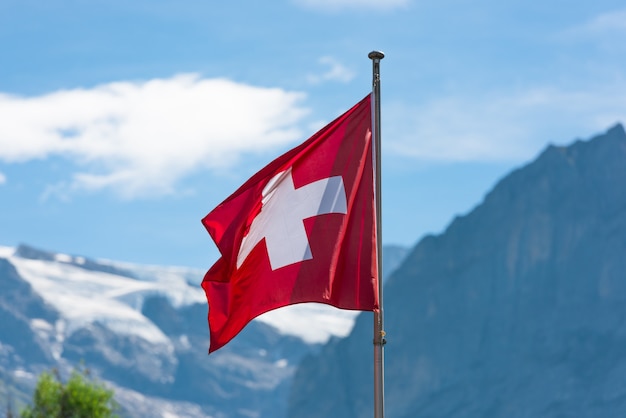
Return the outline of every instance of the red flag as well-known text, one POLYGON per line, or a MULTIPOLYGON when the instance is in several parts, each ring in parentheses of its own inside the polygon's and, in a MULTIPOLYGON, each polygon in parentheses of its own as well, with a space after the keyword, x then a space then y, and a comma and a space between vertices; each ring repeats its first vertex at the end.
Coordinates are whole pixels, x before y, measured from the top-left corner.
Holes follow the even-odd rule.
POLYGON ((202 284, 209 303, 210 352, 217 350, 231 340, 254 318, 268 311, 291 304, 306 302, 320 302, 344 309, 375 311, 379 308, 376 257, 376 240, 371 132, 371 99, 370 95, 297 147, 284 154, 266 166, 205 217, 202 222, 220 250, 221 257, 206 274, 202 284))

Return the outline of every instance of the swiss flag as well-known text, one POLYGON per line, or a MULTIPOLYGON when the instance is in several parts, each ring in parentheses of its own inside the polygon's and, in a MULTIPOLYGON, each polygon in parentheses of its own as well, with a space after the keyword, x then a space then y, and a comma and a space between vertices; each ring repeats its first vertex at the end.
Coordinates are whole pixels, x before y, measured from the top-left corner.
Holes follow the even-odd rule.
POLYGON ((307 302, 320 302, 344 309, 375 311, 379 308, 376 251, 376 237, 371 122, 371 98, 369 94, 356 105, 297 147, 284 154, 266 166, 205 217, 202 222, 220 250, 221 257, 206 274, 202 284, 209 303, 210 352, 217 350, 231 340, 254 318, 268 311, 291 304, 307 302))

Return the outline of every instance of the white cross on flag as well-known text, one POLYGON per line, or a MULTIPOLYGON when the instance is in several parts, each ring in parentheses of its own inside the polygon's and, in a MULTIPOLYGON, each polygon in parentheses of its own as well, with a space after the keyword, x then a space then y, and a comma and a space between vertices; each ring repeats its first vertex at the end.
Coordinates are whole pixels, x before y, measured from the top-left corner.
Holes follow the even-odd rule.
POLYGON ((202 284, 209 303, 210 352, 217 350, 237 335, 250 320, 268 311, 291 304, 307 302, 325 303, 344 309, 375 311, 379 308, 376 257, 376 239, 371 132, 371 99, 369 94, 360 102, 299 146, 282 155, 257 173, 202 220, 221 253, 221 257, 206 274, 202 284))

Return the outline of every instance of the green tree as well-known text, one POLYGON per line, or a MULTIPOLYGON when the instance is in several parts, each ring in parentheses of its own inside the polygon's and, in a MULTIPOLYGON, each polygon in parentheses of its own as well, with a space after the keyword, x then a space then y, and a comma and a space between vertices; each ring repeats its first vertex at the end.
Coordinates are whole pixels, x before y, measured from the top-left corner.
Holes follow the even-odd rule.
POLYGON ((33 395, 33 405, 25 408, 20 414, 20 418, 109 418, 118 417, 114 413, 118 406, 113 397, 113 392, 101 384, 90 379, 88 371, 85 369, 81 372, 74 370, 66 383, 63 383, 57 371, 49 372, 43 372, 40 376, 33 395))

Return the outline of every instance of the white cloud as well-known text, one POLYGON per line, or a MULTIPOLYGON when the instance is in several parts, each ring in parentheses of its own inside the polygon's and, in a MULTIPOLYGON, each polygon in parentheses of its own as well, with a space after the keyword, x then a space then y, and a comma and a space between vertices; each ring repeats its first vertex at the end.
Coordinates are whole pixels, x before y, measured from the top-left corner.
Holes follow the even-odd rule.
POLYGON ((5 184, 6 182, 6 176, 2 173, 0 171, 0 185, 5 184))
POLYGON ((626 34, 626 9, 620 9, 598 15, 576 26, 566 29, 558 35, 557 39, 563 40, 567 42, 581 42, 586 43, 591 42, 606 51, 613 51, 621 53, 626 50, 626 44, 624 41, 626 34))
POLYGON ((326 56, 319 59, 319 63, 329 67, 327 71, 319 74, 312 74, 308 76, 308 81, 313 84, 318 84, 327 81, 336 81, 346 83, 352 80, 355 76, 354 72, 344 66, 335 59, 328 56, 326 56))
POLYGON ((396 103, 382 109, 383 121, 382 143, 391 153, 426 161, 523 161, 534 156, 549 143, 568 143, 577 138, 585 138, 601 133, 618 122, 626 122, 626 83, 594 89, 575 91, 565 91, 554 88, 537 88, 519 92, 512 92, 470 97, 444 97, 416 107, 409 107, 396 103))
POLYGON ((411 0, 293 0, 298 4, 309 9, 334 12, 346 10, 389 10, 401 8, 407 6, 411 0))
POLYGON ((609 33, 609 32, 613 33, 617 32, 626 33, 626 9, 621 9, 598 15, 578 28, 582 32, 592 34, 609 33))
POLYGON ((85 170, 75 173, 67 189, 112 189, 126 197, 141 195, 170 193, 179 179, 201 168, 215 169, 233 164, 241 154, 287 143, 302 137, 297 125, 308 111, 301 106, 304 95, 279 89, 261 88, 240 84, 224 79, 203 79, 196 75, 188 74, 166 79, 156 79, 145 82, 117 82, 86 89, 66 90, 29 98, 0 94, 0 160, 15 162, 46 158, 51 155, 62 155, 71 159, 85 170))

